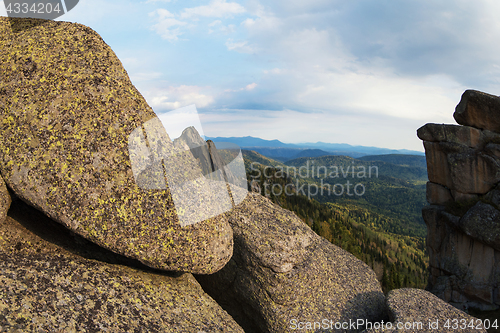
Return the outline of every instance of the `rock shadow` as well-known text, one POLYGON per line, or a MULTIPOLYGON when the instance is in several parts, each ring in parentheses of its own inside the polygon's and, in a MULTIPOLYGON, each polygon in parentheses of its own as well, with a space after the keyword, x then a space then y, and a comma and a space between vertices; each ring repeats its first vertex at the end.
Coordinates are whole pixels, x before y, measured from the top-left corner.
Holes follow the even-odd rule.
MULTIPOLYGON (((111 264, 127 266, 147 272, 174 277, 178 277, 185 273, 181 272, 165 271, 152 268, 142 263, 138 260, 129 258, 115 253, 92 242, 75 233, 38 210, 12 195, 13 201, 7 215, 32 233, 45 240, 83 258, 95 260, 111 264)), ((19 242, 16 247, 24 246, 19 242)))

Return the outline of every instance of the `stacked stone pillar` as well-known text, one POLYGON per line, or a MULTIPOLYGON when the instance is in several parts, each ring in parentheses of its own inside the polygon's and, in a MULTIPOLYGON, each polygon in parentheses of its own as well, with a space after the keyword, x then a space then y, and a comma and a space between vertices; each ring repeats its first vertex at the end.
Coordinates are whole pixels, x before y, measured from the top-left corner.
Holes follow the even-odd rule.
POLYGON ((428 170, 427 201, 431 204, 423 209, 423 217, 428 228, 427 244, 430 260, 430 272, 428 289, 442 299, 461 307, 465 306, 483 309, 496 309, 500 304, 500 118, 500 98, 478 91, 466 90, 455 110, 454 117, 459 125, 437 124, 426 124, 417 131, 418 137, 424 141, 428 170))

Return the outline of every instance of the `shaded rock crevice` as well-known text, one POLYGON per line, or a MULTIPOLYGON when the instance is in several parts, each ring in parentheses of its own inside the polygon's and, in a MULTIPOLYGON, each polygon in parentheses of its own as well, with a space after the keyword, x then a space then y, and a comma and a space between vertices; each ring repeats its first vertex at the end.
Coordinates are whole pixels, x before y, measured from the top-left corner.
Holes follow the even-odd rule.
POLYGON ((120 256, 85 240, 21 201, 16 201, 12 205, 8 215, 0 224, 0 331, 47 332, 57 331, 72 332, 99 332, 103 331, 122 332, 136 331, 141 332, 244 332, 241 328, 213 299, 207 296, 191 274, 155 270, 131 259, 120 256))

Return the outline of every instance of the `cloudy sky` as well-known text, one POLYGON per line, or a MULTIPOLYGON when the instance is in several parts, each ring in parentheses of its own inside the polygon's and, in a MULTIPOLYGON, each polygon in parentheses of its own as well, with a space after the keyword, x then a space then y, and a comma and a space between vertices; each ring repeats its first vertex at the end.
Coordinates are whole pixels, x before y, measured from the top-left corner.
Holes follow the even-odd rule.
MULTIPOLYGON (((422 146, 415 134, 417 128, 428 122, 454 123, 452 115, 464 89, 480 90, 496 95, 500 94, 500 2, 495 0, 273 0, 80 0, 79 5, 58 20, 82 23, 97 31, 121 59, 133 82, 158 114, 192 104, 196 105, 200 113, 205 134, 209 136, 253 136, 293 143, 319 141, 391 148, 422 150, 422 146)), ((5 15, 4 7, 0 6, 0 15, 5 15)))

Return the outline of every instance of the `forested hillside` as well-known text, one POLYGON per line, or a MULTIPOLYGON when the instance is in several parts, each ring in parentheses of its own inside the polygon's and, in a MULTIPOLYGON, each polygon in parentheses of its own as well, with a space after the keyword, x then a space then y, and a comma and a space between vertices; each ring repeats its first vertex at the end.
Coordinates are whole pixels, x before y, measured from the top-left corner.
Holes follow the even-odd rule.
MULTIPOLYGON (((317 233, 337 245, 350 252, 373 268, 377 274, 385 291, 401 287, 425 287, 427 279, 427 256, 425 252, 425 226, 421 220, 420 211, 425 202, 425 188, 426 170, 418 167, 403 166, 385 162, 363 161, 343 156, 326 156, 315 158, 302 158, 284 163, 277 162, 252 151, 244 151, 248 179, 253 180, 252 189, 259 191, 281 206, 294 212, 317 233), (327 185, 343 184, 344 188, 348 179, 353 185, 362 183, 366 192, 360 196, 344 194, 338 195, 326 192, 327 185), (376 169, 372 167, 372 178, 368 177, 369 166, 378 168, 378 178, 374 174, 376 169), (366 177, 356 178, 360 173, 365 167, 366 177), (334 177, 335 167, 339 170, 339 177, 334 177), (318 190, 316 195, 309 193, 318 190), (323 195, 319 192, 324 188, 323 195)), ((337 194, 341 191, 338 185, 337 194)))
POLYGON ((425 156, 415 155, 393 154, 388 154, 386 155, 369 155, 357 158, 360 160, 367 161, 381 161, 394 164, 403 166, 407 166, 420 167, 426 169, 427 165, 425 156))

